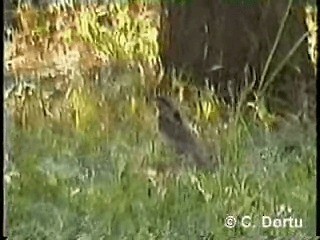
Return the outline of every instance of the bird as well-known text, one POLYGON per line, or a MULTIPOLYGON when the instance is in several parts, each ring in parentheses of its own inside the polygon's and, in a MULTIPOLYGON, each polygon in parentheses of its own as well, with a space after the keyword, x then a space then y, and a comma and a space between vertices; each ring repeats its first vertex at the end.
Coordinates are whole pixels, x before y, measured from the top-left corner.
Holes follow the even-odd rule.
POLYGON ((204 149, 200 141, 192 131, 189 126, 187 120, 183 116, 174 102, 169 97, 163 96, 157 96, 155 99, 158 110, 158 129, 167 144, 172 147, 179 156, 183 156, 183 159, 185 159, 187 164, 195 166, 196 168, 200 168, 207 167, 210 163, 210 159, 204 149))

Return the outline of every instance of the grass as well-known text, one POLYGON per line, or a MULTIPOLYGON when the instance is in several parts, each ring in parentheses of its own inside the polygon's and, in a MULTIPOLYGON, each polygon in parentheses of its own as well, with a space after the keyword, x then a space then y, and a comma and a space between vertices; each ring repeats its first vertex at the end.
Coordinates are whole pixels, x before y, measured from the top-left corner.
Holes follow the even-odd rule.
MULTIPOLYGON (((228 116, 233 116, 232 111, 212 99, 212 92, 207 94, 203 89, 198 98, 198 89, 183 85, 179 79, 164 77, 175 86, 170 88, 154 74, 159 52, 156 37, 157 18, 138 19, 126 6, 113 5, 113 8, 90 8, 85 11, 73 10, 66 20, 66 26, 75 24, 77 31, 69 33, 68 26, 61 36, 74 44, 86 43, 98 52, 102 60, 114 63, 106 66, 107 75, 100 79, 87 79, 80 66, 65 89, 52 90, 55 80, 50 78, 45 81, 34 81, 35 92, 19 92, 20 96, 9 99, 8 105, 17 123, 10 133, 13 154, 6 176, 8 191, 8 226, 10 239, 82 239, 285 239, 312 239, 315 232, 315 159, 316 155, 314 123, 308 122, 302 124, 298 121, 282 119, 280 126, 271 130, 271 125, 278 119, 271 113, 266 113, 259 104, 253 103, 257 116, 253 116, 244 109, 237 108, 236 120, 232 117, 227 125, 222 121, 225 110, 228 116), (217 151, 221 157, 221 165, 213 172, 203 172, 184 169, 178 175, 165 171, 152 171, 163 165, 180 160, 171 150, 163 144, 157 131, 154 107, 145 97, 153 95, 162 83, 161 91, 170 93, 181 100, 182 109, 193 121, 195 126, 210 152, 217 151), (291 217, 302 220, 302 227, 265 228, 260 224, 263 215, 275 218, 291 217), (238 223, 235 228, 227 228, 224 221, 230 215, 237 217, 238 223), (239 223, 245 216, 249 216, 256 227, 242 227, 239 223), (108 27, 97 22, 110 18, 119 20, 108 27), (46 89, 51 97, 44 97, 46 89), (256 118, 260 118, 261 124, 257 124, 256 118)), ((21 32, 37 29, 36 34, 43 34, 42 39, 50 38, 49 33, 44 27, 51 28, 63 12, 55 7, 51 12, 34 13, 34 9, 26 9, 21 12, 21 22, 30 15, 39 20, 37 27, 26 23, 21 32), (40 21, 45 14, 52 14, 52 23, 45 25, 40 21)), ((46 46, 39 45, 32 55, 48 52, 46 46)), ((87 57, 87 65, 93 61, 93 57, 87 53, 79 55, 87 57)), ((30 46, 24 45, 27 53, 30 46)))
POLYGON ((313 236, 315 228, 315 138, 312 134, 312 127, 308 130, 303 130, 301 126, 289 123, 278 132, 268 132, 254 124, 250 118, 242 118, 236 125, 232 122, 218 136, 215 132, 216 128, 206 120, 201 122, 202 130, 206 143, 218 140, 223 158, 223 163, 214 173, 196 172, 189 170, 183 171, 179 177, 161 175, 147 176, 148 167, 155 166, 160 162, 177 161, 176 156, 162 144, 155 127, 155 118, 153 108, 138 98, 137 112, 142 109, 144 114, 133 113, 129 111, 130 101, 120 97, 116 101, 117 107, 108 131, 100 131, 96 121, 86 121, 86 128, 69 131, 65 129, 58 131, 48 126, 26 130, 16 128, 12 136, 14 158, 8 171, 9 235, 16 239, 232 239, 265 239, 261 236, 286 238, 290 236, 313 236), (278 215, 302 218, 303 228, 264 228, 258 225, 263 215, 277 217, 278 215), (229 215, 240 217, 247 215, 252 218, 257 227, 228 229, 224 225, 225 218, 229 215))

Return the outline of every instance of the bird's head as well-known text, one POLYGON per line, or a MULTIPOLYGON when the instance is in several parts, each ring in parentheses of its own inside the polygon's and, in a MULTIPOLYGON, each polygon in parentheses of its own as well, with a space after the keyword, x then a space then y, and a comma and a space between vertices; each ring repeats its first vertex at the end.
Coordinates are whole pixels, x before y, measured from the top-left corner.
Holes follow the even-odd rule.
POLYGON ((163 119, 166 119, 170 121, 175 122, 178 124, 182 124, 182 120, 181 115, 178 109, 175 105, 172 100, 166 97, 162 96, 157 96, 155 99, 159 114, 159 117, 163 119))

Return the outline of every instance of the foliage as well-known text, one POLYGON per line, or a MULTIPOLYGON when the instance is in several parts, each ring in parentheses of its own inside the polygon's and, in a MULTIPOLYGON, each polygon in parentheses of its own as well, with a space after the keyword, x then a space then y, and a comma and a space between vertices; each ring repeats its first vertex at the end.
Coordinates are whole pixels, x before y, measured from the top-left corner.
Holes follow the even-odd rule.
POLYGON ((136 8, 131 8, 126 4, 113 3, 105 6, 79 6, 79 7, 63 9, 59 6, 50 6, 47 10, 38 11, 28 6, 24 6, 17 11, 16 18, 16 29, 13 33, 13 47, 9 49, 5 56, 11 71, 18 72, 28 69, 35 69, 42 74, 49 69, 59 70, 67 73, 66 69, 78 67, 72 71, 77 71, 79 67, 89 69, 93 67, 110 64, 116 61, 120 61, 134 65, 140 64, 150 66, 154 66, 159 62, 158 57, 158 45, 157 41, 158 25, 158 15, 156 9, 144 7, 144 5, 140 5, 136 8))
POLYGON ((306 17, 305 21, 309 32, 308 40, 309 46, 308 50, 311 61, 314 67, 315 73, 316 75, 317 60, 318 56, 317 45, 317 28, 318 30, 317 21, 317 5, 313 2, 312 4, 311 1, 307 3, 305 7, 306 17))

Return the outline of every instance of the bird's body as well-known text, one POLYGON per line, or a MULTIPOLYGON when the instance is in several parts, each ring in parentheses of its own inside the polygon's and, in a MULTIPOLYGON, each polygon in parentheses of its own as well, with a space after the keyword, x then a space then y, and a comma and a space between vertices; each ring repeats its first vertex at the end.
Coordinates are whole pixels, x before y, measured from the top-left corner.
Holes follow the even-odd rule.
POLYGON ((167 97, 160 96, 156 98, 156 101, 159 113, 158 120, 158 127, 160 132, 165 139, 168 145, 172 146, 179 155, 183 155, 184 157, 189 163, 194 164, 198 167, 205 167, 210 163, 209 159, 199 141, 188 126, 187 122, 185 121, 180 112, 173 102, 167 97))

